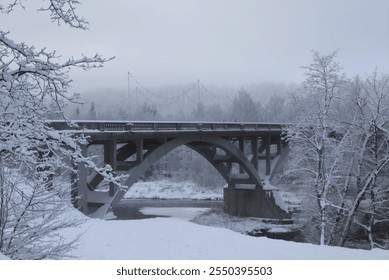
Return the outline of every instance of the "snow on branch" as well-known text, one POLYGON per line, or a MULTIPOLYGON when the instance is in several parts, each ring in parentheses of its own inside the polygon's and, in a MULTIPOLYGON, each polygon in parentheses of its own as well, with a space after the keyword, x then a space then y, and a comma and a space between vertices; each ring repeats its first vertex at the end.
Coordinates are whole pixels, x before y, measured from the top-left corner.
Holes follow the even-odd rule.
POLYGON ((5 5, 4 4, 0 4, 0 13, 4 13, 7 14, 13 11, 14 8, 19 5, 24 8, 23 4, 21 0, 15 0, 5 5))
POLYGON ((68 75, 69 69, 73 67, 80 67, 86 70, 92 68, 98 68, 103 66, 103 64, 114 58, 104 58, 98 54, 92 57, 88 57, 84 55, 79 59, 71 58, 61 64, 60 58, 55 51, 49 52, 45 49, 37 50, 32 46, 28 46, 23 43, 16 43, 7 37, 7 33, 0 31, 0 87, 3 93, 5 91, 11 92, 28 86, 28 94, 34 93, 36 97, 39 96, 43 98, 50 95, 53 100, 58 101, 58 98, 64 98, 72 101, 72 97, 68 97, 67 93, 70 87, 71 80, 68 75))
POLYGON ((50 0, 50 5, 46 8, 42 8, 38 10, 43 11, 49 11, 50 13, 51 20, 59 24, 62 22, 74 28, 87 29, 88 23, 85 18, 79 17, 76 13, 76 6, 81 4, 80 1, 72 0, 50 0))
MULTIPOLYGON (((63 23, 73 28, 81 29, 86 30, 89 24, 86 19, 77 15, 76 10, 78 5, 81 5, 81 2, 76 0, 49 0, 48 6, 39 8, 38 11, 49 12, 51 20, 59 25, 63 23)), ((0 4, 0 13, 8 14, 14 11, 15 7, 20 6, 24 9, 23 0, 13 0, 6 4, 0 4)))

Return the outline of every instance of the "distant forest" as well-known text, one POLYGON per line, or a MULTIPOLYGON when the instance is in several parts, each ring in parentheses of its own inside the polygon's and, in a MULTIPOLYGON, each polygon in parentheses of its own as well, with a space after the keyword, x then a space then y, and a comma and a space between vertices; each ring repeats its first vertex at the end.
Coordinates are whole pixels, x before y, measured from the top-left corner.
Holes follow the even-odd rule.
POLYGON ((282 122, 288 121, 296 115, 290 97, 298 88, 295 84, 265 83, 242 88, 222 87, 210 87, 203 85, 199 80, 188 85, 165 86, 149 89, 140 85, 129 91, 125 89, 120 90, 110 89, 90 91, 81 94, 81 104, 71 104, 66 110, 71 119, 84 119, 156 121, 209 121, 282 122))

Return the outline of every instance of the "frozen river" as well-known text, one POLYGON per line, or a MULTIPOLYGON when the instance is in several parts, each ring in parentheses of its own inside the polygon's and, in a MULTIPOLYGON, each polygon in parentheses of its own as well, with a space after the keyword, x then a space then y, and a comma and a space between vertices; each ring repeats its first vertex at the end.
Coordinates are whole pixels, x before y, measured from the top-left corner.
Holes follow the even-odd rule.
POLYGON ((189 220, 211 209, 223 209, 223 201, 217 200, 202 200, 180 199, 125 199, 120 202, 118 206, 114 208, 114 213, 118 219, 141 219, 159 217, 174 217, 189 220))

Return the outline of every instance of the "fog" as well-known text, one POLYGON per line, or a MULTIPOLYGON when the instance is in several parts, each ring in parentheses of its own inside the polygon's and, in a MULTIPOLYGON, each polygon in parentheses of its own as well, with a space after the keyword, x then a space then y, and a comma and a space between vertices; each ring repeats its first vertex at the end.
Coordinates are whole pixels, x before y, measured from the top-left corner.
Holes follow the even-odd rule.
MULTIPOLYGON (((234 187, 254 193, 265 205, 254 216, 289 220, 288 203, 299 232, 295 240, 327 245, 388 249, 389 213, 389 0, 148 0, 82 1, 81 8, 76 0, 2 0, 0 6, 0 145, 1 199, 0 212, 6 214, 0 229, 0 251, 14 259, 64 258, 73 241, 63 243, 56 230, 79 225, 61 219, 71 201, 77 208, 89 213, 100 204, 99 212, 103 214, 121 198, 124 191, 138 180, 166 181, 189 187, 182 180, 209 188, 228 183, 226 205, 230 214, 239 213, 228 208, 238 196, 234 187), (77 134, 50 119, 103 120, 90 126, 81 123, 77 134), (76 13, 91 22, 87 31, 68 27, 80 23, 65 3, 77 7, 76 13), (191 125, 130 124, 137 121, 197 122, 191 125), (51 4, 52 16, 36 10, 51 4), (49 21, 56 16, 63 20, 62 26, 49 21), (72 93, 80 93, 83 102, 74 101, 72 93), (110 124, 110 120, 125 122, 126 126, 110 124), (35 241, 21 249, 27 237, 35 241), (42 226, 42 212, 49 222, 42 226), (285 195, 279 198, 275 186, 285 195), (89 196, 89 189, 100 194, 89 196), (65 182, 73 185, 70 193, 65 182), (225 122, 216 125, 202 122, 225 122), (215 175, 214 166, 221 174, 215 175)), ((240 204, 249 209, 255 201, 251 199, 240 204)), ((225 215, 221 215, 211 219, 225 220, 225 215)), ((195 187, 190 192, 203 192, 195 187)))
POLYGON ((35 44, 39 48, 45 46, 49 49, 56 49, 63 57, 99 53, 107 57, 116 56, 103 69, 88 71, 74 71, 70 74, 74 80, 73 89, 79 92, 93 91, 99 88, 127 90, 127 71, 131 72, 144 86, 151 87, 166 85, 189 84, 199 79, 207 86, 220 86, 247 87, 264 82, 299 83, 303 78, 303 71, 298 67, 309 64, 311 57, 310 51, 314 49, 324 53, 339 49, 339 61, 350 75, 371 73, 376 67, 383 71, 389 71, 389 2, 385 0, 339 0, 316 1, 301 0, 289 1, 275 0, 271 1, 205 0, 132 0, 100 1, 84 0, 78 10, 90 23, 89 30, 83 31, 50 23, 49 17, 33 11, 40 3, 33 1, 25 2, 26 8, 0 18, 1 29, 10 31, 13 39, 35 44))
MULTIPOLYGON (((201 100, 207 107, 217 104, 227 111, 240 90, 246 90, 258 106, 265 106, 271 96, 289 94, 304 78, 304 71, 301 66, 308 65, 312 58, 312 49, 325 54, 339 49, 337 59, 350 78, 356 74, 366 75, 377 69, 383 72, 389 72, 389 2, 385 0, 330 0, 326 1, 298 0, 293 1, 235 0, 164 0, 117 0, 113 2, 84 0, 77 11, 90 22, 89 29, 85 31, 50 23, 49 15, 44 12, 35 12, 41 2, 30 1, 24 2, 25 10, 19 7, 11 14, 0 17, 2 29, 8 31, 13 39, 57 51, 64 59, 82 54, 93 55, 97 52, 106 57, 115 57, 102 68, 89 70, 73 69, 69 73, 73 81, 72 90, 80 94, 87 104, 78 108, 87 118, 92 101, 97 112, 96 117, 113 118, 121 111, 122 118, 132 116, 141 110, 157 110, 159 115, 150 119, 189 118, 197 108, 201 100)), ((68 110, 73 115, 75 107, 71 106, 68 110)))

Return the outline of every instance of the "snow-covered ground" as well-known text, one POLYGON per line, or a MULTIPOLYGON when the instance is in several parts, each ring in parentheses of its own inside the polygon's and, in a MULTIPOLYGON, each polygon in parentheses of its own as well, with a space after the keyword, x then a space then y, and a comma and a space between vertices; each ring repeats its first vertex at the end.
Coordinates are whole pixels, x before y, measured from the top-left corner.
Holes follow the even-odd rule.
POLYGON ((69 238, 86 231, 81 237, 79 247, 72 252, 78 259, 137 259, 141 260, 164 259, 223 259, 302 259, 306 260, 315 259, 389 259, 389 251, 377 249, 371 251, 322 246, 270 239, 263 237, 252 237, 226 229, 200 225, 178 218, 155 218, 140 220, 109 220, 91 219, 79 228, 66 230, 65 235, 69 238))
MULTIPOLYGON (((389 260, 389 251, 377 249, 371 251, 322 246, 271 239, 264 237, 253 237, 240 233, 255 226, 255 218, 240 222, 236 219, 231 219, 226 215, 216 215, 214 211, 207 215, 205 208, 187 209, 178 213, 173 209, 167 208, 154 208, 141 208, 142 213, 153 215, 157 214, 174 216, 167 218, 155 218, 139 220, 120 220, 87 218, 76 210, 71 209, 64 216, 87 220, 77 227, 64 229, 63 232, 65 239, 72 239, 77 236, 81 236, 78 243, 78 247, 71 252, 74 259, 95 260, 99 259, 112 260, 123 259, 130 260, 195 259, 199 260, 214 259, 238 259, 243 260, 254 259, 300 259, 304 260, 317 259, 380 259, 389 260), (205 217, 197 217, 196 223, 189 221, 200 214, 205 217)), ((222 190, 206 189, 188 184, 171 183, 167 181, 163 183, 142 182, 137 184, 127 196, 136 197, 149 197, 170 198, 189 197, 193 194, 197 198, 220 199, 222 190)), ((1 254, 0 259, 5 258, 1 254)))
MULTIPOLYGON (((179 215, 172 209, 143 208, 141 211, 145 214, 171 215, 176 217, 135 220, 112 220, 90 219, 78 228, 65 230, 66 238, 71 238, 83 232, 79 242, 79 247, 72 252, 76 259, 138 259, 142 260, 155 259, 278 259, 389 259, 389 251, 377 249, 370 251, 322 246, 271 239, 264 237, 252 237, 238 232, 253 228, 255 221, 246 221, 239 223, 222 215, 217 215, 213 212, 207 217, 198 218, 195 224, 189 220, 194 217, 203 214, 207 209, 187 209, 179 215), (234 231, 222 227, 232 228, 234 231)), ((151 198, 174 199, 182 198, 203 199, 222 199, 222 188, 210 188, 200 187, 193 183, 177 183, 166 180, 155 182, 140 182, 134 185, 126 195, 127 198, 151 198)), ((81 215, 76 211, 74 215, 81 215)))

